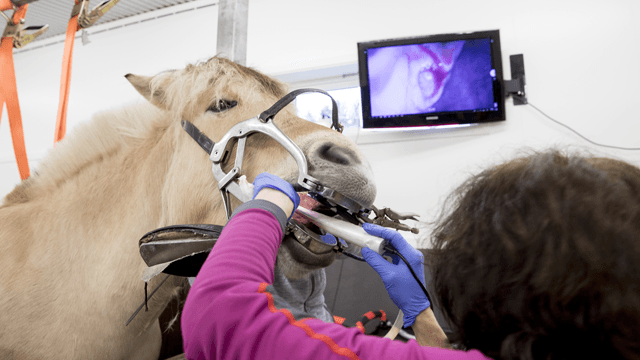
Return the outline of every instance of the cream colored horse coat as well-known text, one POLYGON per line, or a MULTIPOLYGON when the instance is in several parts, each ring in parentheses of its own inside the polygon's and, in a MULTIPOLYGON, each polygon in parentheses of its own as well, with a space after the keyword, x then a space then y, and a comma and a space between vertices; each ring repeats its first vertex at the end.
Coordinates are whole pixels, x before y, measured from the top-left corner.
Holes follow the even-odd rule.
MULTIPOLYGON (((190 120, 215 142, 234 124, 260 114, 286 93, 283 85, 253 70, 220 58, 213 58, 208 61, 151 77, 127 75, 128 79, 150 103, 97 114, 92 120, 79 126, 49 154, 36 171, 6 196, 0 211, 0 359, 157 359, 160 346, 160 333, 157 318, 170 298, 181 285, 181 281, 168 281, 149 302, 150 312, 142 312, 125 328, 126 321, 143 299, 143 285, 140 278, 145 265, 139 254, 138 239, 146 232, 166 225, 196 223, 226 224, 225 214, 207 155, 181 128, 180 119, 190 120), (220 99, 237 100, 238 106, 220 113, 216 107, 220 99)), ((302 148, 308 159, 310 175, 362 204, 372 204, 376 192, 369 165, 354 144, 336 132, 298 118, 290 106, 276 116, 275 123, 302 148)), ((248 138, 243 170, 251 182, 260 172, 267 171, 292 182, 297 179, 297 167, 292 157, 271 138, 258 134, 248 138)), ((335 257, 334 253, 315 254, 292 239, 285 239, 279 253, 278 266, 292 278, 303 276, 312 270, 327 266, 335 257)))

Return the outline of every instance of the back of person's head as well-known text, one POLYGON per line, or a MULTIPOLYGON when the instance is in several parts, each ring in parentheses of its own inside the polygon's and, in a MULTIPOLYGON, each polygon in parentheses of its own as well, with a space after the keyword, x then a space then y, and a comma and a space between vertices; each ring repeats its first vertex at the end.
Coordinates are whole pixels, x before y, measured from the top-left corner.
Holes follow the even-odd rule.
POLYGON ((556 150, 516 159, 485 171, 469 179, 449 198, 450 202, 433 235, 434 251, 431 267, 434 279, 435 296, 456 329, 459 342, 467 348, 478 349, 490 357, 501 359, 640 358, 640 169, 619 160, 562 154, 556 150))

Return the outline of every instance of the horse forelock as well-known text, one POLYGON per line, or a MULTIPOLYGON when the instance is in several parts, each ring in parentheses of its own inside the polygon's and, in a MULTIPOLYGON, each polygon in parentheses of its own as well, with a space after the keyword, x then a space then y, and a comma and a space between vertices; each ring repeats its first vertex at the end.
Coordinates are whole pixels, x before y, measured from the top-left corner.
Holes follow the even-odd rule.
POLYGON ((227 59, 219 57, 214 57, 206 61, 189 65, 185 69, 159 74, 150 83, 152 94, 161 95, 168 109, 176 115, 190 117, 196 115, 212 102, 219 99, 235 100, 239 102, 245 102, 247 106, 265 97, 279 99, 287 93, 286 85, 255 70, 235 63, 227 59))

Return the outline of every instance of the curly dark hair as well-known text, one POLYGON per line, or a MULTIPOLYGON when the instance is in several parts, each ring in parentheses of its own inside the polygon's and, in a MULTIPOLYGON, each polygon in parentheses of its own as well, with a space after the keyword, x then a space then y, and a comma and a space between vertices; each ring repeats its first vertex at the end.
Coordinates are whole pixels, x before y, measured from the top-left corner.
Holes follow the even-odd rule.
POLYGON ((577 155, 568 155, 555 150, 516 159, 473 176, 452 194, 432 236, 434 246, 430 265, 434 280, 435 293, 445 314, 456 328, 458 343, 469 349, 478 349, 488 356, 498 359, 640 358, 640 169, 618 160, 577 155))

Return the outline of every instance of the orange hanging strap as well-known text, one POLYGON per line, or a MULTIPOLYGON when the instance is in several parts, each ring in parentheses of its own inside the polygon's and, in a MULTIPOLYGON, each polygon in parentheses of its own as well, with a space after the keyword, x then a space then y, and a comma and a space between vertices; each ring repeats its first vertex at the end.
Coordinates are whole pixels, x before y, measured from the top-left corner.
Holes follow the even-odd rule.
POLYGON ((61 80, 59 104, 54 140, 54 144, 64 138, 66 131, 66 126, 68 102, 70 91, 72 61, 73 49, 75 41, 75 33, 82 28, 87 28, 91 26, 121 0, 109 0, 103 2, 91 11, 88 10, 88 0, 75 0, 75 4, 67 28, 63 59, 61 80))
MULTIPOLYGON (((76 13, 69 21, 67 28, 66 36, 63 59, 61 80, 59 104, 56 126, 55 131, 54 144, 64 138, 66 131, 66 122, 71 76, 72 60, 73 50, 75 39, 75 35, 78 29, 78 16, 76 13)), ((76 0, 76 5, 78 5, 78 1, 76 0)))
POLYGON ((4 11, 9 10, 13 8, 13 5, 10 0, 0 0, 0 11, 4 11))
MULTIPOLYGON (((18 32, 18 28, 11 29, 12 25, 19 24, 23 20, 29 5, 24 5, 15 10, 11 20, 12 24, 8 23, 0 43, 0 116, 5 103, 7 107, 7 111, 14 150, 20 176, 22 180, 30 176, 30 172, 24 139, 21 114, 18 97, 13 56, 14 40, 16 36, 21 36, 18 32), (16 34, 12 33, 16 30, 16 34)), ((8 0, 3 0, 0 4, 0 10, 8 10, 14 8, 12 3, 8 0)))
POLYGON ((13 22, 17 24, 20 20, 24 19, 29 5, 27 4, 28 5, 23 5, 18 8, 13 15, 13 22))
POLYGON ((0 100, 0 112, 5 102, 6 104, 14 151, 21 179, 23 180, 29 177, 30 173, 24 140, 22 122, 17 91, 13 57, 13 38, 9 37, 2 37, 0 47, 0 78, 2 90, 1 93, 2 97, 0 100))
POLYGON ((48 25, 24 27, 24 19, 28 6, 27 4, 16 8, 9 0, 0 0, 0 10, 7 22, 0 44, 0 114, 5 103, 6 103, 15 155, 21 179, 26 179, 30 174, 24 139, 21 115, 18 97, 13 56, 13 48, 20 48, 31 42, 37 37, 41 35, 48 29, 48 25), (14 12, 11 18, 4 14, 4 10, 8 10, 14 8, 14 12))

